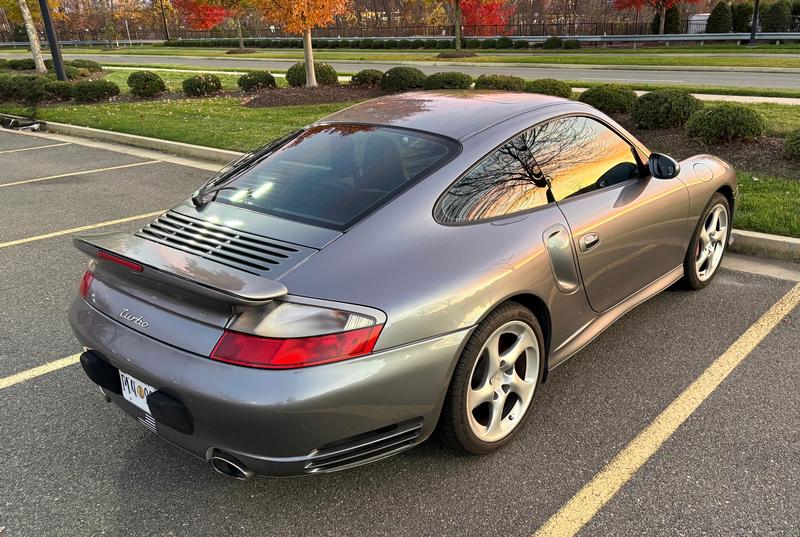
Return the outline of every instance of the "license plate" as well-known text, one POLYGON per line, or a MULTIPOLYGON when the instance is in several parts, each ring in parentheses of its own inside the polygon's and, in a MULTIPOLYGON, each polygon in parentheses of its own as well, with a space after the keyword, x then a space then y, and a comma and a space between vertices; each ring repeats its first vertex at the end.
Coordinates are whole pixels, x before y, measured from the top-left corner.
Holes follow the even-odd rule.
POLYGON ((122 389, 122 394, 125 399, 139 408, 148 414, 151 414, 147 401, 147 396, 157 390, 153 387, 131 376, 121 371, 119 371, 122 389))

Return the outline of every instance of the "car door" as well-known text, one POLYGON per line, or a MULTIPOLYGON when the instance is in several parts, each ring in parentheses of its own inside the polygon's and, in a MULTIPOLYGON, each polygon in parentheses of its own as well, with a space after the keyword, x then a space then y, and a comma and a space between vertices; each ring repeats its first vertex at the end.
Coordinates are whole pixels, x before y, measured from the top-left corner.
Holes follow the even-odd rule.
POLYGON ((583 116, 569 116, 553 120, 540 126, 540 146, 531 148, 537 155, 538 164, 548 180, 553 197, 568 222, 577 254, 579 268, 590 304, 595 311, 605 311, 681 264, 685 252, 683 243, 688 207, 688 191, 679 179, 665 180, 651 178, 637 156, 635 148, 617 132, 597 119, 583 116))

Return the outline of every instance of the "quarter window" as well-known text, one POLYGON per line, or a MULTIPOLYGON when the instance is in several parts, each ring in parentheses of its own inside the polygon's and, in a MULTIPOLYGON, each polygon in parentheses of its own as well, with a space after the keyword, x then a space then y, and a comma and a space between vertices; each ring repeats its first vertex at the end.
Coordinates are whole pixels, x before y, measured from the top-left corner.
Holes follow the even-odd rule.
POLYGON ((539 125, 516 136, 486 157, 451 187, 441 199, 435 210, 435 216, 441 223, 455 223, 476 221, 518 213, 631 179, 639 176, 639 166, 632 147, 616 133, 601 123, 588 117, 573 116, 558 119, 539 125))

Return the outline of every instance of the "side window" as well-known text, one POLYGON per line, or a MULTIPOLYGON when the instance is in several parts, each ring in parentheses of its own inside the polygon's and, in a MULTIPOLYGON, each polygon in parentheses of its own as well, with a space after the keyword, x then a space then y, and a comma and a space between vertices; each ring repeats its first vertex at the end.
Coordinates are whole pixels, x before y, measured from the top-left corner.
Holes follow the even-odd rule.
POLYGON ((549 181, 553 197, 557 201, 639 177, 639 166, 632 147, 615 132, 594 119, 576 116, 558 119, 538 127, 541 131, 538 137, 538 144, 531 148, 535 155, 541 169, 549 181))
POLYGON ((528 210, 548 203, 547 190, 547 182, 530 150, 538 131, 532 128, 510 140, 478 163, 474 168, 452 185, 438 203, 434 212, 437 220, 443 223, 458 223, 482 220, 528 210))

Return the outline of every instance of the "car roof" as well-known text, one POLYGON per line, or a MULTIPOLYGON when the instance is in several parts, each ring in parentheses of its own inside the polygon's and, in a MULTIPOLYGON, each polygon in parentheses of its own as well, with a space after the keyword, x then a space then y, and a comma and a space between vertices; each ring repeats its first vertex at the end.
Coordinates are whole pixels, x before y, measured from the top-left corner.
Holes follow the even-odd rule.
POLYGON ((410 128, 462 140, 482 130, 524 113, 540 108, 574 102, 565 99, 537 94, 516 92, 461 90, 425 91, 402 93, 377 98, 362 102, 321 119, 317 124, 332 123, 361 123, 410 128))

